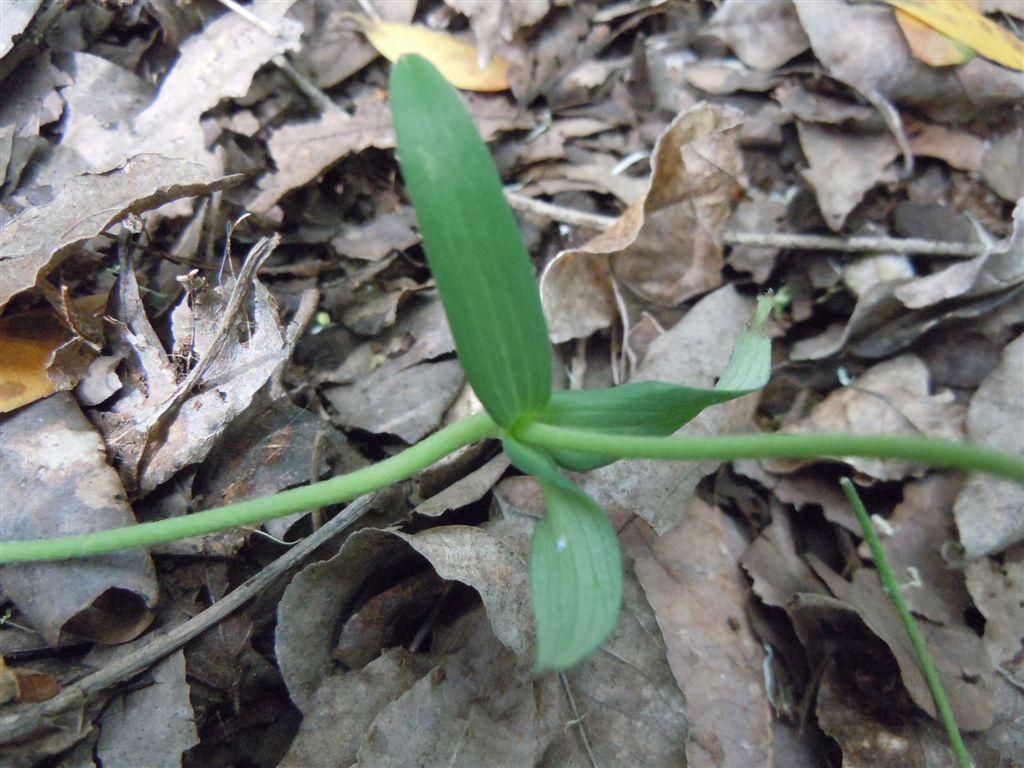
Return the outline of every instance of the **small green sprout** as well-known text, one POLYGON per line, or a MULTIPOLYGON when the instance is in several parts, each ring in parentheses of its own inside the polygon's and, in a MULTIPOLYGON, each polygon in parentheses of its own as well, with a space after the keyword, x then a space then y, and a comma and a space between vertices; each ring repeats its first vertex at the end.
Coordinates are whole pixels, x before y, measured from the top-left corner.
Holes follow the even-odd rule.
POLYGON ((395 64, 391 78, 391 101, 400 167, 417 215, 429 264, 446 310, 460 360, 485 412, 452 424, 401 453, 366 468, 314 484, 181 517, 99 532, 44 540, 0 542, 0 564, 81 557, 171 541, 347 501, 409 477, 461 447, 485 438, 500 437, 511 463, 540 482, 547 504, 547 515, 535 526, 531 562, 531 592, 538 637, 536 672, 568 669, 597 649, 617 626, 622 594, 622 564, 616 534, 603 510, 560 470, 586 471, 623 458, 694 460, 752 458, 840 458, 854 456, 907 459, 926 464, 993 473, 1024 484, 1024 457, 994 452, 972 445, 922 438, 852 435, 789 435, 765 434, 688 438, 670 436, 702 410, 763 387, 770 374, 770 345, 760 329, 774 303, 763 299, 750 326, 739 336, 725 372, 714 389, 691 388, 656 382, 632 383, 609 389, 552 392, 551 349, 531 264, 489 154, 458 94, 427 60, 417 56, 405 56, 395 64))

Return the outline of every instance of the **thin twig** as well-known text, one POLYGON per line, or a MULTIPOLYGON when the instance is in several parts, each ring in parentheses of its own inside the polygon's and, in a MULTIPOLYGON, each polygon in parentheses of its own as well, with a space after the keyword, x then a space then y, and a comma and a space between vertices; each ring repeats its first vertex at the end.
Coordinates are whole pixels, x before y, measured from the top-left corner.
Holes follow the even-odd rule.
POLYGON ((220 3, 232 11, 240 15, 246 20, 267 34, 277 38, 281 36, 280 30, 277 27, 256 15, 246 8, 233 0, 219 0, 220 3))
POLYGON ((94 695, 136 675, 228 616, 272 584, 277 579, 334 536, 342 532, 366 513, 375 502, 378 494, 374 493, 359 497, 325 525, 297 544, 227 595, 197 615, 144 646, 65 688, 54 698, 14 713, 0 717, 0 744, 7 744, 30 736, 46 726, 49 719, 85 702, 94 695))
POLYGON ((593 752, 582 721, 582 717, 579 712, 566 675, 560 672, 559 677, 565 691, 574 718, 573 722, 578 728, 585 751, 592 768, 599 768, 596 758, 593 752))
MULTIPOLYGON (((724 244, 732 246, 766 247, 794 250, 832 251, 850 253, 881 253, 958 258, 973 258, 984 255, 987 251, 985 245, 935 241, 916 238, 860 237, 846 238, 804 234, 735 232, 725 231, 724 244)), ((517 192, 506 191, 506 199, 514 209, 597 232, 604 232, 618 220, 614 217, 579 211, 532 198, 517 192)))
POLYGON ((282 70, 292 81, 295 85, 320 113, 329 113, 340 109, 335 103, 302 72, 293 65, 283 53, 272 57, 272 62, 282 70))

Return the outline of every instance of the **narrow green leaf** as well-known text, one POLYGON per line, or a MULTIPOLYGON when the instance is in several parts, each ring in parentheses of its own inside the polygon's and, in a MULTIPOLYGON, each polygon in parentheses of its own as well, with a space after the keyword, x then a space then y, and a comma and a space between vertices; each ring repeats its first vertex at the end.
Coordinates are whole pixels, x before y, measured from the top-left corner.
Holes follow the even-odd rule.
POLYGON ((544 492, 547 508, 546 516, 535 525, 531 556, 531 596, 537 631, 536 673, 569 669, 597 649, 617 627, 622 599, 622 562, 616 534, 603 509, 572 482, 560 474, 552 460, 544 452, 506 435, 504 445, 507 455, 518 468, 535 476, 544 492))
POLYGON ((547 329, 531 264, 513 215, 504 198, 501 181, 489 154, 457 92, 425 58, 413 55, 402 56, 391 71, 390 100, 397 140, 398 160, 417 215, 429 265, 438 287, 466 375, 489 415, 500 425, 507 428, 520 416, 541 409, 550 398, 552 371, 547 329))
MULTIPOLYGON (((537 421, 555 426, 597 430, 606 433, 640 436, 663 436, 671 434, 698 415, 705 408, 745 395, 762 387, 769 381, 771 363, 770 341, 760 330, 771 304, 763 299, 759 304, 754 321, 738 337, 725 372, 714 389, 693 388, 660 382, 636 382, 606 389, 559 391, 554 393, 550 402, 536 417, 537 421)), ((560 466, 577 471, 588 471, 612 462, 615 458, 595 456, 567 450, 553 449, 550 453, 560 466)))

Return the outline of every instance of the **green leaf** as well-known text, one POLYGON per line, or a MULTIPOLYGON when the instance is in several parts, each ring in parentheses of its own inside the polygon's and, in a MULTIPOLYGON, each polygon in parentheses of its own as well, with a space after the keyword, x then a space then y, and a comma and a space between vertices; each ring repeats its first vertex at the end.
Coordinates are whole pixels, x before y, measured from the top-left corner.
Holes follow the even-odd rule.
POLYGON ((531 264, 515 220, 503 196, 502 184, 490 156, 457 92, 426 59, 410 54, 399 59, 391 74, 390 102, 397 139, 398 158, 412 203, 415 207, 429 265, 441 295, 461 361, 471 385, 490 416, 502 427, 509 427, 520 416, 541 409, 550 399, 552 371, 547 329, 531 264))
MULTIPOLYGON (((725 372, 714 389, 693 388, 660 382, 637 382, 606 389, 562 391, 554 393, 550 402, 536 417, 537 421, 555 426, 597 430, 605 433, 642 436, 669 436, 706 408, 747 394, 762 387, 769 381, 771 363, 770 340, 760 331, 771 305, 770 300, 762 299, 759 303, 754 322, 743 331, 737 340, 725 372)), ((594 456, 567 450, 551 449, 551 455, 559 465, 575 471, 588 471, 612 462, 615 458, 594 456)))
POLYGON ((547 506, 546 516, 536 524, 533 535, 531 559, 531 596, 537 631, 536 673, 569 669, 597 649, 617 627, 622 599, 622 562, 616 534, 603 509, 572 482, 560 475, 550 456, 507 435, 504 441, 505 452, 518 468, 536 477, 544 493, 547 506))

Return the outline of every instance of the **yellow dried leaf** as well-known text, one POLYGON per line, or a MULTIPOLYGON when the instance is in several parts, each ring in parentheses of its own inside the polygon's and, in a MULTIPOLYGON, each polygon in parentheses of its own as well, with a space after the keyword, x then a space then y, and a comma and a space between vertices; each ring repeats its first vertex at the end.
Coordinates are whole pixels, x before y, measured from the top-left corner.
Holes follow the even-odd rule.
POLYGON ((1003 66, 1024 72, 1024 42, 1002 27, 975 10, 972 3, 965 0, 883 0, 954 40, 972 49, 982 56, 1003 66))
POLYGON ((43 310, 34 310, 13 316, 0 318, 0 413, 5 413, 52 394, 57 389, 47 374, 47 363, 52 353, 70 338, 70 334, 50 312, 43 310))
POLYGON ((352 14, 350 17, 359 24, 363 33, 381 55, 394 63, 402 54, 418 54, 432 63, 454 87, 466 90, 491 92, 504 90, 509 87, 508 73, 509 61, 499 56, 494 56, 486 68, 481 69, 478 63, 478 52, 476 47, 443 33, 420 26, 369 20, 352 14))
POLYGON ((914 57, 926 64, 933 67, 951 66, 964 63, 977 56, 975 51, 939 32, 932 27, 896 8, 895 15, 897 21, 914 57))

